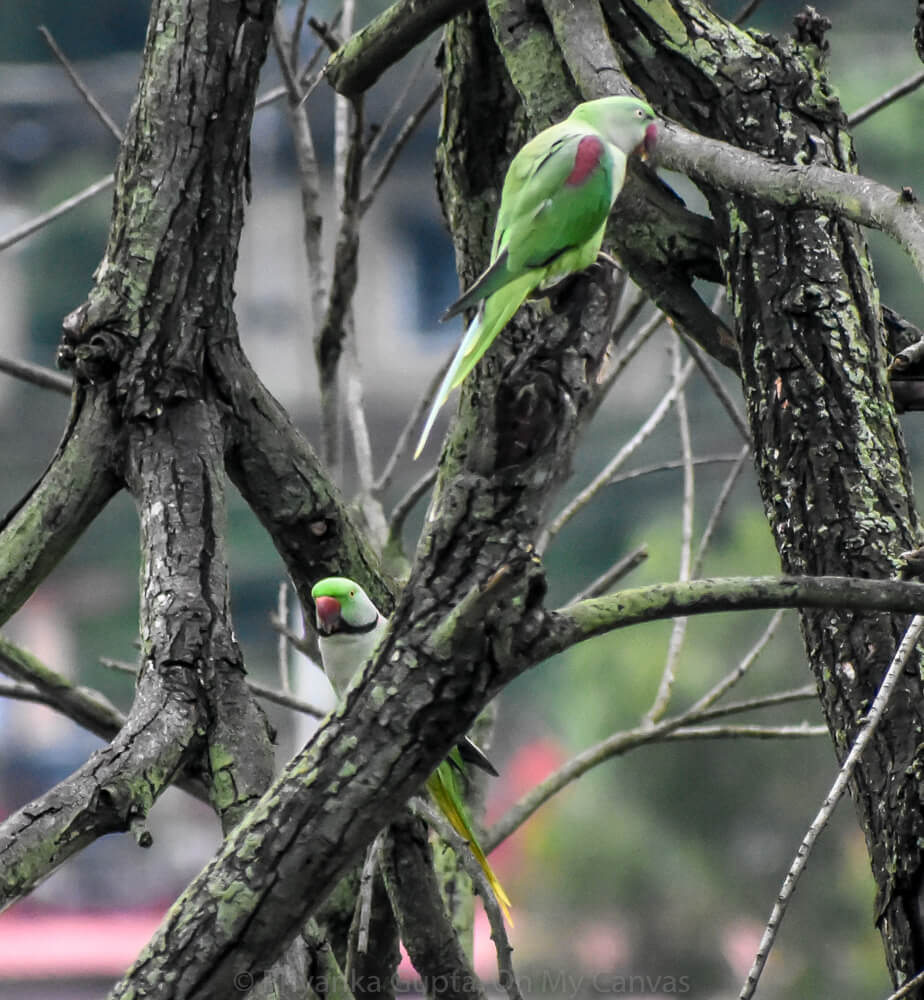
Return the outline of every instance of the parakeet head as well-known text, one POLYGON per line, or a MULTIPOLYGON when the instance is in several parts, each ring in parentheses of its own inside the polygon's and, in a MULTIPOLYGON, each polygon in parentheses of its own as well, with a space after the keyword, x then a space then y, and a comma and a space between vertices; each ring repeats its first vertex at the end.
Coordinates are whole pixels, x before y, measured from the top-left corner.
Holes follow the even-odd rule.
POLYGON ((340 634, 359 634, 369 632, 375 628, 379 621, 379 612, 361 587, 349 578, 331 577, 317 582, 312 589, 311 595, 315 602, 318 633, 324 637, 340 634))
POLYGON ((611 144, 627 154, 636 151, 649 155, 653 150, 657 139, 657 116, 648 104, 636 98, 623 96, 617 96, 598 99, 578 105, 569 117, 574 118, 589 125, 602 135, 611 144))

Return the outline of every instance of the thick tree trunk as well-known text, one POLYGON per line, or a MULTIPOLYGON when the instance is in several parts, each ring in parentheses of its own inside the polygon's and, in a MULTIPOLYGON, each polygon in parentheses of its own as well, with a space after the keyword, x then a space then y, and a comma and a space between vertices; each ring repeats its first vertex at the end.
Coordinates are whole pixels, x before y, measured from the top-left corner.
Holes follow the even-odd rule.
MULTIPOLYGON (((736 320, 741 369, 761 491, 785 572, 889 578, 901 571, 900 553, 914 546, 917 526, 906 457, 885 372, 887 358, 876 286, 862 233, 856 225, 809 210, 777 208, 717 190, 705 191, 720 229, 726 281, 736 320)), ((654 101, 692 129, 789 163, 823 164, 853 173, 855 165, 844 116, 824 77, 825 23, 811 11, 796 18, 796 37, 790 45, 740 32, 697 3, 676 2, 652 12, 649 5, 606 3, 619 47, 637 82, 654 101)), ((924 966, 924 872, 920 737, 924 724, 924 693, 917 666, 909 671, 856 774, 852 789, 878 889, 876 915, 894 982, 900 984, 924 966)), ((802 625, 809 661, 839 759, 845 757, 908 619, 899 616, 804 611, 802 625)))
MULTIPOLYGON (((659 239, 646 238, 645 211, 632 202, 619 251, 632 276, 645 287, 656 258, 652 245, 671 248, 658 266, 657 302, 718 358, 741 372, 767 515, 787 572, 889 578, 900 572, 899 553, 913 547, 917 525, 905 453, 885 372, 887 358, 877 293, 863 237, 857 226, 808 209, 783 209, 706 188, 718 229, 716 237, 737 327, 733 357, 683 289, 683 273, 708 276, 709 266, 663 232, 659 239)), ((692 130, 789 163, 817 163, 852 172, 855 166, 841 111, 824 78, 824 24, 813 14, 800 15, 792 44, 740 31, 696 1, 653 5, 607 0, 603 4, 611 47, 595 4, 582 7, 545 0, 547 19, 527 4, 490 4, 494 33, 510 76, 536 129, 576 100, 560 61, 589 97, 626 89, 620 66, 657 106, 692 130)), ((877 917, 893 978, 897 985, 924 966, 919 735, 924 727, 924 693, 916 670, 909 673, 858 772, 852 788, 878 888, 877 917)), ((496 190, 504 163, 486 168, 497 160, 466 79, 497 79, 491 55, 456 29, 447 48, 448 109, 444 171, 457 180, 443 183, 444 202, 467 278, 483 264, 485 226, 481 190, 496 190), (456 119, 472 122, 469 138, 456 119)), ((901 616, 806 611, 802 617, 807 653, 839 758, 848 751, 907 620, 901 616)), ((668 206, 660 220, 688 237, 697 230, 668 206)), ((509 107, 503 85, 490 84, 487 99, 509 107)))

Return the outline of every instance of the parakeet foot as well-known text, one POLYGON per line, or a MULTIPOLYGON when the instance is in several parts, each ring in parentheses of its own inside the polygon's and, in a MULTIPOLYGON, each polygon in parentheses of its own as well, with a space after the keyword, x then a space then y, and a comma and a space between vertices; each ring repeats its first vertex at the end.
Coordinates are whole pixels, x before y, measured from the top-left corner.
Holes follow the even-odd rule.
POLYGON ((615 258, 603 251, 599 251, 596 258, 595 267, 608 266, 612 271, 611 277, 615 280, 622 269, 620 264, 615 258))
POLYGON ((543 299, 548 299, 553 301, 563 295, 570 293, 579 275, 577 272, 572 272, 549 284, 538 286, 529 293, 526 298, 527 301, 535 301, 543 299))
POLYGON ((548 299, 552 307, 553 311, 558 312, 561 300, 571 295, 578 280, 581 276, 581 272, 574 272, 563 277, 552 284, 545 287, 541 294, 548 299))

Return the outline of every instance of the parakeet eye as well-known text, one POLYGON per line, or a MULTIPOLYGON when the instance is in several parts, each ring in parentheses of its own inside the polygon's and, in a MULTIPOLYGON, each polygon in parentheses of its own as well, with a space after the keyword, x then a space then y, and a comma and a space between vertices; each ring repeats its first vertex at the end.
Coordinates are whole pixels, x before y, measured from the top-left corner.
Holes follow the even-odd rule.
POLYGON ((350 590, 349 593, 349 597, 351 597, 351 598, 355 596, 355 590, 350 590))

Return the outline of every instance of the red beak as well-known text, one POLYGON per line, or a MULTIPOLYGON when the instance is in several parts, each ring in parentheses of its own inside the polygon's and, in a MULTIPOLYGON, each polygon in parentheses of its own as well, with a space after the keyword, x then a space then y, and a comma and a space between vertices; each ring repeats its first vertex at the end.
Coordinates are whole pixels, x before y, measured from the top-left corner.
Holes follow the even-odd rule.
POLYGON ((337 599, 327 596, 319 596, 315 601, 318 630, 325 635, 329 635, 336 631, 340 622, 341 605, 337 599))
POLYGON ((646 127, 644 138, 639 150, 643 158, 646 159, 653 154, 657 142, 658 134, 657 124, 653 122, 646 127))

